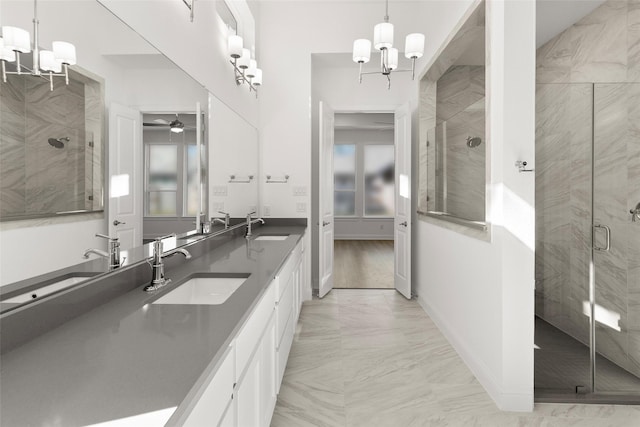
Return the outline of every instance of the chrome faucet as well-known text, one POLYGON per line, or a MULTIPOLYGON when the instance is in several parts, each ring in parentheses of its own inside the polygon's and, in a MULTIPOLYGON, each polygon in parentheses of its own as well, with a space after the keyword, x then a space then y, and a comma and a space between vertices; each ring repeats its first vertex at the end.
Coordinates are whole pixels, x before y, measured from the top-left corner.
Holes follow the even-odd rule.
POLYGON ((173 233, 169 235, 156 238, 153 244, 153 255, 151 259, 152 273, 152 280, 149 285, 145 286, 144 291, 149 292, 157 290, 162 287, 171 282, 171 280, 164 277, 164 267, 163 258, 171 256, 180 253, 185 256, 186 259, 191 259, 191 254, 185 249, 181 248, 177 248, 167 252, 168 253, 163 254, 163 241, 164 239, 177 236, 173 233))
POLYGON ((99 256, 109 259, 109 271, 113 270, 120 267, 124 262, 127 258, 120 259, 120 244, 117 237, 111 237, 100 233, 96 233, 96 237, 107 239, 109 243, 109 252, 107 252, 97 249, 92 248, 85 251, 83 255, 84 258, 89 258, 89 254, 93 253, 99 256))
POLYGON ((245 237, 248 239, 252 236, 252 224, 259 222, 264 225, 265 221, 261 218, 256 219, 252 219, 252 215, 256 214, 255 210, 254 212, 247 213, 246 219, 246 223, 247 229, 245 237))
MULTIPOLYGON (((206 220, 206 216, 203 212, 198 215, 199 219, 199 226, 198 230, 197 230, 199 234, 206 234, 210 233, 211 229, 211 223, 206 220)), ((196 222, 193 223, 196 224, 196 222)))
POLYGON ((213 224, 215 223, 219 223, 223 224, 225 229, 228 229, 230 221, 230 214, 222 211, 218 211, 219 213, 224 215, 224 219, 212 217, 211 219, 211 223, 213 224))

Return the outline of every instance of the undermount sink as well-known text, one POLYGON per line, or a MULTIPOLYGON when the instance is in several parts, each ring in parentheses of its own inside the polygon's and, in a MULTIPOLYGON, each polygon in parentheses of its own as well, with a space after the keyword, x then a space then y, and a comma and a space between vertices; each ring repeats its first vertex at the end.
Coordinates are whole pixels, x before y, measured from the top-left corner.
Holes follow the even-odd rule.
POLYGON ((152 304, 183 304, 206 305, 219 305, 224 303, 248 278, 250 274, 232 274, 228 275, 197 277, 191 279, 180 285, 175 289, 157 300, 152 304))
POLYGON ((260 241, 281 241, 285 240, 290 236, 288 235, 260 235, 255 238, 255 240, 260 241))
POLYGON ((38 288, 5 300, 0 301, 4 303, 20 304, 38 299, 39 299, 50 294, 87 280, 94 275, 74 275, 38 288))

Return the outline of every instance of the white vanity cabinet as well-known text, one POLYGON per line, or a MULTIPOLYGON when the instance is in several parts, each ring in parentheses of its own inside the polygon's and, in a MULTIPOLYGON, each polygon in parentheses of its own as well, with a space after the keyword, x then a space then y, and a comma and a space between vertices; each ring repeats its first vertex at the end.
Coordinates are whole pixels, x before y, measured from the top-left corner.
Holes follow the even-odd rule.
POLYGON ((273 280, 234 339, 221 364, 209 381, 199 399, 187 417, 183 425, 189 427, 215 426, 226 427, 256 427, 269 426, 275 406, 278 393, 292 344, 301 304, 301 293, 300 288, 304 275, 304 239, 301 239, 273 280))

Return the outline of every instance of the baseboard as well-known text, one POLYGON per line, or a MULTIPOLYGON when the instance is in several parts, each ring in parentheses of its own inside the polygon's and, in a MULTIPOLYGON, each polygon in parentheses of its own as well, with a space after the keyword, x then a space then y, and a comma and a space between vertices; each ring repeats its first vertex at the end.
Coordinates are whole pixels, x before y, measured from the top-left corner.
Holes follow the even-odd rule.
POLYGON ((434 322, 468 367, 496 404, 501 411, 530 412, 533 410, 533 404, 534 400, 533 389, 529 392, 505 392, 488 367, 480 360, 474 357, 474 353, 449 325, 441 313, 419 295, 417 298, 418 303, 434 322))
POLYGON ((373 235, 367 234, 369 235, 335 235, 333 240, 386 240, 393 241, 395 237, 387 235, 373 235))

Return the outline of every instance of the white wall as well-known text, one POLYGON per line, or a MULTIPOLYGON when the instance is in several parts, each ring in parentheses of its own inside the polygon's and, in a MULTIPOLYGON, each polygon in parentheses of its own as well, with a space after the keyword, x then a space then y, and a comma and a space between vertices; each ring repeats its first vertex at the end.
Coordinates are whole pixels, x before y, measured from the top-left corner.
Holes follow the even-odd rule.
POLYGON ((535 1, 517 1, 491 2, 487 14, 489 33, 489 60, 488 91, 489 101, 488 142, 490 149, 490 180, 488 184, 489 206, 488 219, 491 223, 491 242, 484 242, 420 220, 414 228, 416 244, 415 258, 421 261, 416 267, 414 285, 419 301, 439 326, 502 410, 530 411, 533 407, 533 384, 534 194, 534 176, 518 173, 514 165, 516 160, 534 161, 535 1))
MULTIPOLYGON (((257 127, 258 121, 258 99, 248 91, 246 85, 236 87, 233 69, 229 62, 227 51, 226 29, 216 13, 216 3, 223 0, 196 1, 194 22, 190 22, 188 9, 182 1, 165 1, 143 0, 133 1, 111 0, 98 0, 106 7, 160 51, 184 70, 235 112, 257 127)), ((259 48, 257 55, 259 62, 263 54, 259 48)), ((260 8, 254 7, 251 11, 256 15, 260 8)), ((265 85, 269 76, 265 71, 265 85)))
POLYGON ((211 96, 210 101, 210 110, 208 127, 209 131, 209 217, 222 217, 217 211, 222 210, 234 218, 244 217, 252 210, 257 209, 258 199, 259 164, 258 159, 258 130, 227 107, 215 97, 211 96), (239 180, 245 180, 250 175, 255 176, 250 183, 228 183, 232 173, 239 180), (217 193, 216 188, 224 189, 224 195, 217 193))

